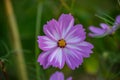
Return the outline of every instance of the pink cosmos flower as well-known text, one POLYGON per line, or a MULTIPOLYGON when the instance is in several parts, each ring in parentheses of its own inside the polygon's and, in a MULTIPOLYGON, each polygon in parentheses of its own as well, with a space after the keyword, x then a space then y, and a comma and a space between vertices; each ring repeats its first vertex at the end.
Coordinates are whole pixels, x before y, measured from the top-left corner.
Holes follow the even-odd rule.
MULTIPOLYGON (((55 73, 51 75, 50 80, 64 80, 64 76, 62 72, 57 72, 59 71, 55 72, 55 73)), ((65 80, 72 80, 72 77, 70 77, 65 80)))
POLYGON ((73 16, 70 15, 72 14, 62 14, 58 20, 57 22, 55 19, 53 19, 51 20, 44 25, 44 30, 45 36, 38 36, 38 42, 39 48, 43 50, 43 51, 39 56, 37 61, 42 65, 44 69, 48 68, 50 66, 57 67, 61 69, 64 67, 65 63, 67 64, 69 68, 74 69, 80 65, 82 64, 84 56, 85 57, 89 57, 92 52, 93 45, 88 42, 84 41, 86 37, 86 34, 81 24, 78 24, 74 26, 74 20, 73 16))
POLYGON ((90 26, 89 29, 91 32, 92 33, 87 34, 91 37, 103 37, 107 35, 111 34, 117 30, 119 27, 120 29, 120 16, 119 14, 116 18, 116 19, 113 26, 112 27, 111 29, 110 25, 103 23, 100 24, 101 28, 96 27, 94 26, 90 26))
POLYGON ((111 30, 109 26, 110 25, 104 24, 106 23, 102 23, 100 24, 101 28, 99 28, 94 26, 90 26, 89 29, 91 32, 91 33, 87 34, 91 37, 102 37, 107 35, 110 34, 111 30))

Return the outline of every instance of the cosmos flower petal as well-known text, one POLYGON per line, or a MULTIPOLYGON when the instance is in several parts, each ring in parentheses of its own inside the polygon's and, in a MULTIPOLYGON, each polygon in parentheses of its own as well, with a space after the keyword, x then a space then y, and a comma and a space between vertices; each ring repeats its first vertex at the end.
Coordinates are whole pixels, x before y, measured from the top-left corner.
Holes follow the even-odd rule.
POLYGON ((102 23, 99 25, 103 28, 102 29, 106 30, 106 31, 110 29, 109 25, 105 24, 106 23, 102 23))
POLYGON ((91 26, 90 25, 89 30, 92 32, 98 34, 103 34, 105 31, 102 29, 97 27, 91 26))
POLYGON ((49 60, 49 64, 50 64, 55 67, 60 67, 58 68, 62 69, 65 63, 65 61, 63 53, 61 48, 56 48, 53 53, 52 52, 48 59, 49 60))
POLYGON ((65 56, 66 63, 70 69, 71 68, 73 71, 74 69, 79 67, 79 64, 80 66, 83 61, 82 55, 81 55, 78 53, 76 53, 76 50, 69 48, 65 48, 64 47, 63 52, 65 56))
POLYGON ((69 31, 73 26, 74 22, 74 19, 72 15, 70 14, 62 14, 59 19, 58 21, 61 29, 62 34, 61 32, 62 36, 63 39, 69 31))
POLYGON ((81 46, 85 46, 90 48, 91 49, 95 47, 91 44, 91 43, 84 41, 76 45, 81 46))
POLYGON ((83 46, 79 45, 80 43, 76 44, 72 45, 74 44, 68 44, 67 47, 71 49, 74 49, 79 51, 90 52, 91 54, 91 49, 90 51, 91 47, 89 50, 89 46, 83 46))
POLYGON ((79 48, 81 48, 80 53, 82 53, 82 56, 85 57, 89 57, 92 52, 93 54, 92 50, 94 47, 91 43, 84 41, 79 44, 78 45, 79 48))
POLYGON ((102 37, 103 35, 104 34, 99 34, 93 33, 89 33, 88 36, 93 37, 102 37))
POLYGON ((120 25, 120 16, 119 14, 116 18, 115 23, 120 25))
POLYGON ((44 69, 45 69, 49 67, 50 65, 48 63, 48 57, 50 53, 50 51, 46 51, 48 52, 42 52, 39 56, 37 62, 39 62, 41 66, 42 64, 44 69))
POLYGON ((56 47, 52 49, 47 51, 43 51, 39 56, 37 62, 41 63, 39 64, 42 65, 45 70, 47 68, 52 65, 49 63, 49 56, 53 53, 55 52, 56 47))
POLYGON ((39 48, 45 51, 46 51, 57 46, 57 43, 48 37, 46 36, 38 36, 38 41, 37 39, 39 47, 39 48))
POLYGON ((60 39, 60 30, 58 22, 54 19, 50 20, 49 23, 48 21, 46 25, 44 25, 44 31, 46 35, 56 41, 60 39))
POLYGON ((72 80, 72 77, 70 77, 65 80, 72 80))
POLYGON ((64 76, 62 72, 57 72, 59 71, 55 72, 55 73, 51 75, 50 80, 64 80, 64 76))
POLYGON ((89 29, 91 32, 91 33, 87 34, 91 37, 102 37, 108 34, 110 34, 111 30, 109 26, 110 25, 104 24, 106 23, 102 23, 100 24, 101 28, 93 27, 95 26, 90 26, 89 29))
POLYGON ((120 28, 120 16, 119 14, 116 18, 115 22, 111 30, 111 33, 115 32, 116 30, 120 28))
POLYGON ((82 41, 87 37, 85 36, 86 34, 84 30, 82 25, 81 24, 77 24, 79 25, 76 25, 73 27, 71 29, 65 38, 65 39, 67 42, 68 43, 74 43, 82 41))
POLYGON ((67 47, 71 49, 69 50, 73 49, 77 51, 75 52, 78 53, 82 56, 85 57, 89 57, 92 52, 93 46, 93 45, 88 42, 84 41, 79 43, 72 45, 74 44, 68 44, 67 47))

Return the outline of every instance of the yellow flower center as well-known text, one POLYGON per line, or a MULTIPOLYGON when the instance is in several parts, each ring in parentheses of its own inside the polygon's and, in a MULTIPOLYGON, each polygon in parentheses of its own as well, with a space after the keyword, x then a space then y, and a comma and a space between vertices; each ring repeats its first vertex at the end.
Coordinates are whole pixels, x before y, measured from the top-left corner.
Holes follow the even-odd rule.
POLYGON ((58 45, 60 48, 64 48, 66 45, 66 43, 64 39, 62 39, 58 41, 58 45))

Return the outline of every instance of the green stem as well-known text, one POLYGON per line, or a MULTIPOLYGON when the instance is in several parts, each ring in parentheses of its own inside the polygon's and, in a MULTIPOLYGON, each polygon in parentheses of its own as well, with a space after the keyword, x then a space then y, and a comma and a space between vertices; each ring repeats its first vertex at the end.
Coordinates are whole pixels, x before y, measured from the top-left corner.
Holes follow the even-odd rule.
POLYGON ((118 0, 118 3, 120 7, 120 0, 118 0))
POLYGON ((41 70, 40 67, 39 63, 37 61, 38 56, 40 52, 38 48, 37 39, 37 37, 40 33, 40 25, 41 21, 42 9, 42 3, 39 2, 38 4, 37 11, 37 16, 36 20, 37 18, 36 23, 36 28, 35 41, 35 52, 36 56, 35 56, 36 70, 36 77, 37 79, 35 80, 43 80, 39 77, 44 73, 40 73, 41 70))
POLYGON ((97 17, 101 19, 101 20, 105 20, 104 21, 113 25, 113 24, 114 23, 109 20, 101 16, 97 15, 94 15, 97 17))
POLYGON ((72 11, 75 3, 75 0, 72 0, 71 3, 71 9, 72 11))
POLYGON ((17 22, 14 14, 12 5, 10 0, 4 0, 5 4, 6 10, 7 15, 10 26, 9 25, 9 29, 10 27, 9 32, 11 32, 10 36, 11 36, 12 41, 11 41, 13 48, 15 51, 15 55, 14 55, 16 63, 17 69, 18 73, 19 72, 18 76, 20 80, 29 80, 27 74, 25 62, 23 53, 22 48, 21 42, 20 39, 20 35, 19 34, 17 22))
POLYGON ((70 7, 66 4, 65 0, 60 0, 60 1, 63 6, 64 7, 69 11, 71 11, 70 7))

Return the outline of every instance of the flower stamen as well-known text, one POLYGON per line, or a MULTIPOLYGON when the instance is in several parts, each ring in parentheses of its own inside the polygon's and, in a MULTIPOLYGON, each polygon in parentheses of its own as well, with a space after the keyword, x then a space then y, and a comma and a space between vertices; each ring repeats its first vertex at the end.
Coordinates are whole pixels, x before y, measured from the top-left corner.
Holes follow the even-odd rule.
POLYGON ((58 47, 63 48, 66 46, 66 41, 63 39, 62 39, 58 41, 58 47))

